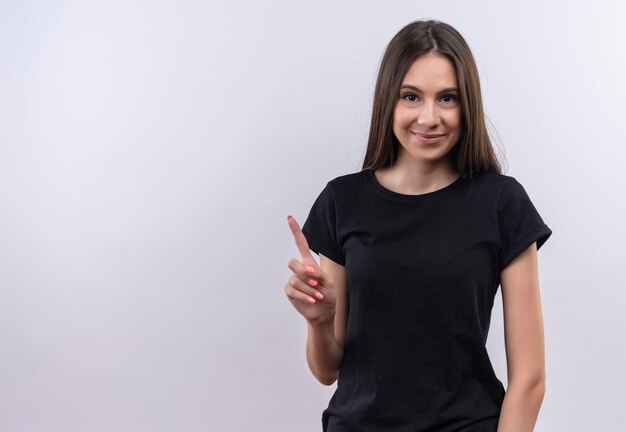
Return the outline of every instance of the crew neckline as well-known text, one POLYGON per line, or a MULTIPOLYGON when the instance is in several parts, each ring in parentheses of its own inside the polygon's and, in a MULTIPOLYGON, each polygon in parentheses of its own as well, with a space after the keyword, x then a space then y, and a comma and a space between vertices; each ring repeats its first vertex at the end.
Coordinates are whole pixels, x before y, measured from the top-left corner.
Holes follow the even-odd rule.
POLYGON ((397 202, 412 203, 428 200, 442 198, 450 195, 464 183, 464 181, 467 177, 460 176, 451 183, 437 190, 421 194, 414 195, 410 194, 404 194, 388 189, 381 184, 376 177, 373 169, 368 169, 365 173, 371 187, 379 194, 386 198, 397 202))

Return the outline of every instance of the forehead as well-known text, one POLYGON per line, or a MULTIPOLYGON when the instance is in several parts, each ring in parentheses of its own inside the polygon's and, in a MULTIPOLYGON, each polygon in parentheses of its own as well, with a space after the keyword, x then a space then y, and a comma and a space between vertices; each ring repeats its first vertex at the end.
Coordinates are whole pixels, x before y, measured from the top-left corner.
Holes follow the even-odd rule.
POLYGON ((458 82, 456 72, 453 63, 445 56, 434 54, 425 54, 414 60, 402 81, 402 85, 411 85, 424 90, 446 87, 458 87, 458 82))

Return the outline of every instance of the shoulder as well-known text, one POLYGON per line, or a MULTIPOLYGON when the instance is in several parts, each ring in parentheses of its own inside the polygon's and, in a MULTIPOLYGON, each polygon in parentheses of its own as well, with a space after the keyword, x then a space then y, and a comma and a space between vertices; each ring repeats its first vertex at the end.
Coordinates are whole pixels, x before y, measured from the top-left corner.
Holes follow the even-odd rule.
POLYGON ((470 179, 475 188, 479 190, 480 192, 499 199, 505 199, 512 195, 518 194, 523 188, 516 178, 512 176, 491 171, 482 171, 484 172, 475 173, 470 179))
POLYGON ((345 187, 349 185, 359 181, 362 176, 367 172, 363 170, 361 171, 345 174, 340 175, 334 178, 327 183, 331 184, 334 187, 345 187))
POLYGON ((361 178, 363 172, 358 172, 356 173, 344 174, 333 178, 327 182, 319 194, 317 201, 325 205, 336 205, 337 200, 342 201, 345 196, 349 195, 350 192, 354 193, 357 189, 359 183, 362 183, 361 178))
POLYGON ((331 179, 325 186, 321 194, 328 202, 332 204, 337 212, 343 213, 352 211, 352 208, 358 204, 366 194, 367 185, 366 180, 367 170, 340 175, 331 179))
POLYGON ((328 182, 327 187, 335 194, 344 195, 347 193, 358 193, 359 189, 363 187, 365 184, 364 180, 366 175, 366 170, 356 172, 343 174, 332 179, 328 182))
POLYGON ((476 182, 481 184, 492 185, 502 187, 507 184, 517 180, 513 177, 508 175, 495 172, 491 171, 481 171, 483 172, 474 173, 471 179, 476 182))

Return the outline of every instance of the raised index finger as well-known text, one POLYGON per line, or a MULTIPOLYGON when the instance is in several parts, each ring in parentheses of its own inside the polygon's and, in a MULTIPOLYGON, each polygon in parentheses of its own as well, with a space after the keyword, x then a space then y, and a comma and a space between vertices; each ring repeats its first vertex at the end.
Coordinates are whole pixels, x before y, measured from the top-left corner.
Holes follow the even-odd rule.
POLYGON ((307 240, 302 232, 300 227, 296 220, 289 214, 288 218, 288 223, 294 237, 296 245, 299 251, 302 258, 307 257, 312 257, 308 244, 307 240))

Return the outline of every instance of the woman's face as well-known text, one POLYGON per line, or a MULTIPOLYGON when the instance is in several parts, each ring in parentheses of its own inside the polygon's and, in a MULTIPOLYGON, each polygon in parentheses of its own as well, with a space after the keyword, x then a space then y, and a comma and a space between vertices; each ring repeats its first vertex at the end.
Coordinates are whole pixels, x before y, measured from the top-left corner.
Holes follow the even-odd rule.
MULTIPOLYGON (((417 58, 412 64, 403 80, 394 112, 393 132, 408 156, 418 161, 433 163, 443 160, 460 138, 461 132, 462 117, 461 106, 456 73, 452 62, 444 56, 433 54, 426 54, 417 58), (421 134, 434 135, 439 137, 428 139, 420 137, 421 134)), ((399 148, 400 154, 404 151, 399 148)))

